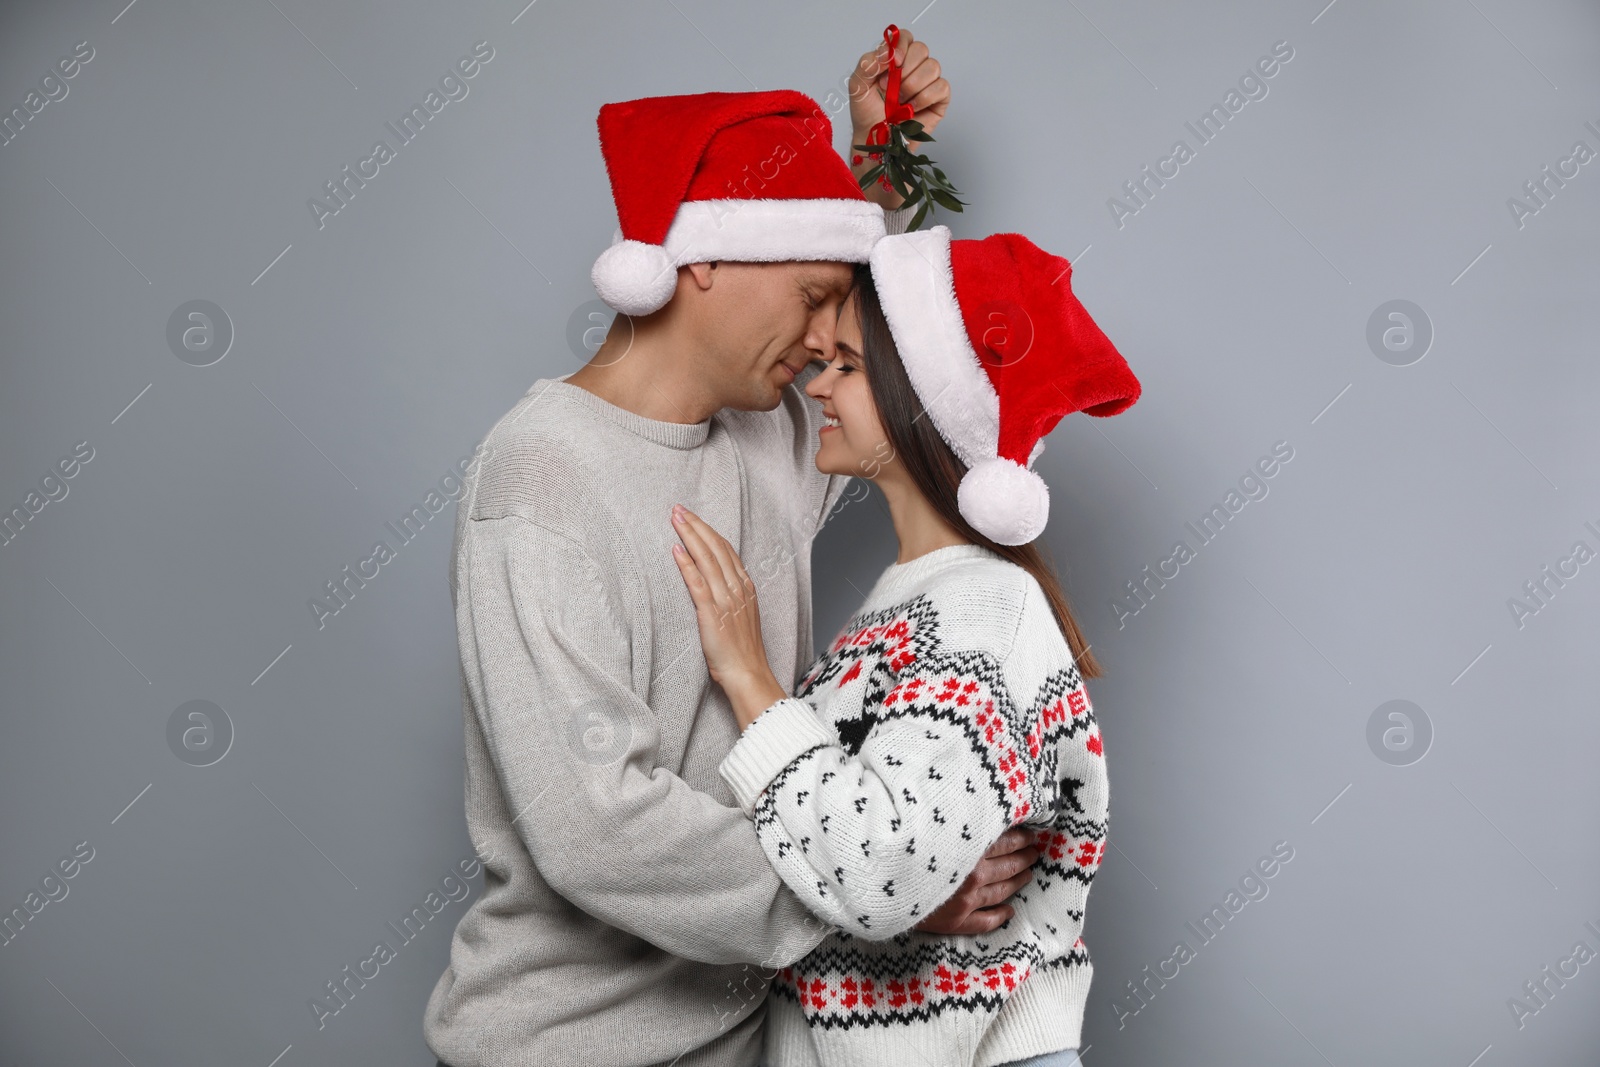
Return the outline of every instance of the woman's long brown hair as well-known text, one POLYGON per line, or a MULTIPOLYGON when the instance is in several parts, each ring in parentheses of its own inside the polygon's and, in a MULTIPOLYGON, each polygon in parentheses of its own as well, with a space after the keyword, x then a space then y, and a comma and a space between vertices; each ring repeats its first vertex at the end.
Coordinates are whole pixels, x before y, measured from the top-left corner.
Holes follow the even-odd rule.
POLYGON ((1038 541, 1016 546, 996 543, 975 530, 959 512, 956 489, 968 469, 933 427, 905 371, 868 267, 863 265, 857 269, 854 291, 858 299, 865 370, 879 417, 894 454, 899 457, 916 486, 942 518, 965 537, 1028 571, 1040 585, 1083 678, 1098 678, 1103 673, 1090 651, 1062 589, 1054 567, 1041 550, 1038 541))

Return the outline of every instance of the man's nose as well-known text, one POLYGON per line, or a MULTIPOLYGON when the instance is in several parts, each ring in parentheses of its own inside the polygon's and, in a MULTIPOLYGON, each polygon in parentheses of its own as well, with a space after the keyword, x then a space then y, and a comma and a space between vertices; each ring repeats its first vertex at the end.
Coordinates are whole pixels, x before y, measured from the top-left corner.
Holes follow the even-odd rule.
POLYGON ((818 353, 825 359, 830 358, 834 343, 834 324, 830 316, 823 315, 814 317, 805 339, 806 347, 818 353))

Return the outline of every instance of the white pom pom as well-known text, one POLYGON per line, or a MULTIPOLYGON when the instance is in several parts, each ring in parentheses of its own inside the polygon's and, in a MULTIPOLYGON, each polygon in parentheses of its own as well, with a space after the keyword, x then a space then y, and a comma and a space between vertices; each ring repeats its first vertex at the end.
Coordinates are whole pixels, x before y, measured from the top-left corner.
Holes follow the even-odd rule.
POLYGON ((998 457, 981 461, 966 472, 958 488, 958 508, 963 517, 979 532, 999 544, 1020 545, 1034 540, 1044 530, 1049 514, 1048 487, 1037 474, 1012 460, 998 457))
POLYGON ((598 294, 604 302, 621 313, 636 316, 648 315, 666 305, 675 293, 678 273, 662 246, 631 240, 624 240, 610 246, 597 259, 591 271, 591 280, 598 294))

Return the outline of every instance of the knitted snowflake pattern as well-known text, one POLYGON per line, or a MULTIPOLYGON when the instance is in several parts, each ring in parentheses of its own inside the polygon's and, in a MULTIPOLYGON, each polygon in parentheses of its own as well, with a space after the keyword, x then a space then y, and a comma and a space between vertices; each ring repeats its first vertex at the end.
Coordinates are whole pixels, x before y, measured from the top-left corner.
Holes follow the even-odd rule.
POLYGON ((992 1013, 1037 969, 1083 967, 1090 959, 1079 935, 1087 892, 1106 848, 1106 814, 1102 741, 1082 678, 1072 663, 1050 672, 1020 707, 1005 683, 1004 665, 989 652, 953 650, 941 645, 938 609, 926 594, 903 603, 855 616, 800 680, 794 695, 814 707, 839 737, 839 747, 817 746, 788 765, 763 792, 755 808, 755 828, 789 884, 814 882, 807 902, 821 915, 839 911, 843 900, 871 900, 872 908, 833 915, 839 928, 805 958, 777 973, 773 993, 799 1005, 809 1026, 830 1029, 921 1023, 951 1011, 992 1013), (971 868, 953 863, 951 853, 974 857, 1010 825, 1029 829, 1040 852, 1031 884, 1016 896, 1017 913, 1004 926, 983 937, 939 937, 908 929, 952 893, 971 868), (812 789, 837 777, 838 749, 876 768, 893 801, 861 783, 861 796, 841 811, 838 791, 829 794, 833 807, 821 814, 812 789), (889 869, 914 876, 863 887, 859 881, 889 869), (872 925, 892 912, 902 932, 888 938, 872 925), (917 836, 905 839, 902 819, 916 818, 917 836), (891 847, 909 854, 885 857, 891 847))

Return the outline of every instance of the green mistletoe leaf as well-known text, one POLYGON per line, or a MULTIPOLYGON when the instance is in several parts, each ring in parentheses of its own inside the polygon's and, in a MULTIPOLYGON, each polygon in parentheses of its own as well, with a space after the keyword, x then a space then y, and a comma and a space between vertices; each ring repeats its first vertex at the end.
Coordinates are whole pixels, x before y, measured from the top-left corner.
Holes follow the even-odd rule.
POLYGON ((852 145, 854 151, 867 154, 876 161, 857 181, 863 189, 875 183, 890 188, 902 198, 902 207, 916 206, 917 210, 909 223, 908 230, 916 230, 938 209, 961 213, 965 202, 957 196, 959 192, 932 158, 910 148, 911 141, 921 144, 933 142, 922 123, 914 119, 889 125, 885 144, 852 145))

